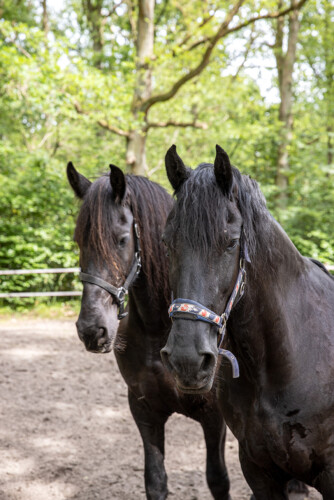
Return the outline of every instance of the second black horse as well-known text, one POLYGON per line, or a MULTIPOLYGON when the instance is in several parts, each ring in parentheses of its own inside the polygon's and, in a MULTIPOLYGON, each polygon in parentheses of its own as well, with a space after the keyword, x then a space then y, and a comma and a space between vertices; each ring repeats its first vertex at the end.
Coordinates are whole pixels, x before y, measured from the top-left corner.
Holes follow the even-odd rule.
POLYGON ((167 260, 161 237, 168 213, 172 207, 172 199, 165 190, 158 185, 142 177, 129 175, 125 176, 119 168, 111 165, 110 175, 104 175, 92 183, 82 175, 69 163, 67 169, 68 179, 76 195, 83 201, 79 214, 75 231, 75 239, 80 249, 81 278, 84 282, 81 310, 77 325, 78 334, 89 352, 108 353, 114 348, 118 366, 128 387, 128 396, 130 408, 143 440, 145 459, 145 484, 147 499, 160 500, 167 498, 167 477, 164 465, 164 426, 172 412, 178 412, 199 422, 203 428, 207 451, 206 475, 209 487, 214 499, 229 500, 229 481, 224 460, 224 448, 226 428, 218 408, 214 390, 203 396, 183 395, 176 387, 173 379, 161 362, 160 351, 166 341, 171 324, 167 312, 170 297, 167 260), (122 312, 124 295, 129 287, 127 316, 122 312))
POLYGON ((227 153, 217 146, 214 164, 202 163, 193 171, 185 167, 174 146, 166 154, 167 175, 176 192, 177 201, 168 219, 165 231, 165 240, 170 252, 170 276, 175 298, 169 311, 175 320, 162 355, 179 388, 188 393, 206 393, 217 378, 218 352, 224 356, 218 372, 219 385, 218 394, 225 420, 239 442, 239 456, 243 472, 257 500, 287 500, 287 482, 294 477, 316 488, 326 500, 334 499, 334 280, 320 263, 302 256, 266 208, 266 203, 257 183, 231 166, 227 153))

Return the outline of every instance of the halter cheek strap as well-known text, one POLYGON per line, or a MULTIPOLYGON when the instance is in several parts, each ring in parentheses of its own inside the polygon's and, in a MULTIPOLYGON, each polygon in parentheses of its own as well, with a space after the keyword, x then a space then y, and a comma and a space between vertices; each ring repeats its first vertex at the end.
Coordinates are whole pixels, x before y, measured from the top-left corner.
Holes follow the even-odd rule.
POLYGON ((119 307, 118 314, 118 319, 123 319, 128 313, 124 311, 124 306, 125 298, 128 293, 128 290, 135 278, 139 273, 141 269, 141 257, 140 252, 141 252, 139 239, 140 237, 139 228, 136 222, 134 222, 135 248, 135 252, 134 261, 129 274, 124 282, 123 286, 117 288, 101 278, 82 272, 80 272, 79 276, 81 281, 96 285, 105 290, 116 299, 116 301, 119 307))
POLYGON ((250 263, 246 242, 241 246, 240 255, 240 264, 238 276, 234 288, 226 306, 225 310, 221 316, 199 303, 195 301, 181 298, 175 299, 169 307, 169 316, 173 319, 200 320, 212 324, 218 328, 218 353, 230 361, 232 368, 233 378, 239 378, 239 367, 237 359, 230 351, 226 350, 221 347, 226 331, 226 324, 238 295, 238 302, 244 294, 246 280, 245 259, 250 263))

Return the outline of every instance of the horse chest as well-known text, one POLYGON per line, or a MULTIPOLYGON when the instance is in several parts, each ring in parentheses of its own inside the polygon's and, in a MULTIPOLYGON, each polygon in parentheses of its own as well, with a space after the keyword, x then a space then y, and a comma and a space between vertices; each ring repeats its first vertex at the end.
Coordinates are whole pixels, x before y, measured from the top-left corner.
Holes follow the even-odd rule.
POLYGON ((289 420, 274 414, 266 415, 262 415, 249 420, 243 441, 246 447, 248 456, 260 465, 265 467, 268 463, 272 462, 279 466, 286 471, 296 475, 311 468, 312 462, 310 455, 310 447, 309 438, 312 432, 303 423, 289 420))
POLYGON ((238 440, 241 447, 248 458, 263 468, 270 468, 273 464, 296 476, 311 469, 313 458, 311 452, 316 453, 317 431, 310 423, 301 418, 298 409, 287 410, 284 401, 274 406, 266 400, 260 398, 258 394, 244 387, 231 391, 227 387, 221 392, 224 396, 221 401, 221 405, 226 422, 238 440))
POLYGON ((327 418, 323 415, 313 416, 304 416, 296 410, 288 412, 283 404, 273 408, 266 404, 262 405, 257 401, 244 416, 242 429, 242 433, 238 439, 241 446, 248 458, 267 470, 277 466, 293 476, 310 483, 315 479, 318 470, 333 462, 334 456, 333 420, 329 411, 327 418))
POLYGON ((154 353, 158 350, 152 351, 152 349, 140 350, 128 348, 126 355, 117 356, 118 365, 126 383, 137 399, 144 399, 151 402, 152 407, 159 406, 171 406, 170 400, 175 397, 175 392, 173 379, 163 366, 160 357, 154 353))

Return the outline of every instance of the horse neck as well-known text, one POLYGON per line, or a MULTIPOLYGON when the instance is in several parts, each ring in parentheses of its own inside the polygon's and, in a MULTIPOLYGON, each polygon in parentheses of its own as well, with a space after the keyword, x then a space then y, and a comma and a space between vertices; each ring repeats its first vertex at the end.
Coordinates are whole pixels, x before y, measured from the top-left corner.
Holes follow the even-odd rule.
POLYGON ((262 233, 263 241, 271 241, 270 245, 259 244, 261 249, 266 249, 266 254, 257 254, 247 266, 247 282, 245 294, 235 314, 231 315, 231 341, 236 355, 241 361, 249 375, 257 378, 257 383, 268 375, 263 367, 270 367, 271 382, 285 383, 291 375, 291 358, 293 354, 294 315, 293 306, 290 302, 298 291, 298 281, 304 269, 304 262, 302 257, 281 227, 273 220, 270 229, 270 238, 264 237, 266 232, 262 233))
POLYGON ((159 290, 152 290, 142 270, 135 283, 129 292, 129 321, 138 323, 142 331, 156 335, 160 335, 162 330, 169 328, 170 321, 168 315, 168 303, 164 295, 165 291, 163 289, 159 290))
POLYGON ((142 189, 138 190, 133 189, 133 202, 132 207, 134 216, 140 224, 141 233, 140 239, 142 266, 141 272, 131 288, 129 294, 129 319, 132 324, 136 323, 141 326, 143 331, 155 331, 157 336, 160 330, 169 326, 168 309, 169 294, 168 287, 167 257, 162 242, 162 232, 166 222, 167 216, 172 206, 173 200, 160 186, 138 177, 134 176, 131 181, 133 185, 138 182, 142 189))

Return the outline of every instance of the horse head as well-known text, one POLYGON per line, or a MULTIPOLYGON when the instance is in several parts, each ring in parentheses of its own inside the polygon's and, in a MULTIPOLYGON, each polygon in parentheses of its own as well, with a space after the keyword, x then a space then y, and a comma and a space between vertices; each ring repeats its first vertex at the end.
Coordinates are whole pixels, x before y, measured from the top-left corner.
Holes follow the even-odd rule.
POLYGON ((110 352, 113 348, 120 319, 125 316, 123 312, 124 298, 128 287, 139 272, 140 264, 138 232, 126 193, 126 180, 124 175, 118 167, 110 164, 110 174, 101 177, 92 183, 76 170, 71 162, 67 167, 67 174, 69 182, 77 197, 82 200, 82 204, 77 221, 74 238, 78 244, 80 252, 81 279, 84 284, 80 314, 76 324, 79 337, 88 351, 102 353, 110 352))
POLYGON ((240 274, 240 260, 242 248, 242 235, 243 219, 238 204, 238 189, 234 180, 235 170, 231 165, 227 154, 220 146, 216 146, 216 155, 214 164, 201 164, 194 170, 186 168, 173 145, 166 154, 166 168, 168 177, 176 196, 176 203, 168 218, 164 233, 164 241, 168 249, 170 264, 170 281, 174 297, 178 298, 171 305, 170 314, 174 321, 166 346, 162 349, 161 353, 164 364, 173 374, 179 389, 188 393, 202 393, 211 389, 215 375, 218 359, 218 346, 219 332, 222 332, 224 317, 220 317, 230 303, 231 296, 235 295, 234 300, 238 300, 239 291, 236 283, 240 274))

